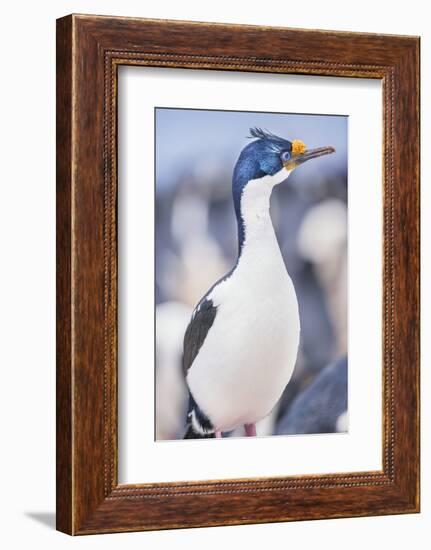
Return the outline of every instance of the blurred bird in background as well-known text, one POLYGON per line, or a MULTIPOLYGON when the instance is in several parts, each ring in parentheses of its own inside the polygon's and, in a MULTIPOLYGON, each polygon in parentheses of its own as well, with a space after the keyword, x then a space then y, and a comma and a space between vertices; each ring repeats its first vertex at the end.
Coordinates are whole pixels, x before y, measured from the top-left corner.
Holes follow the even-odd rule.
POLYGON ((347 357, 342 357, 334 363, 325 367, 307 388, 296 397, 287 413, 279 422, 275 432, 280 435, 285 434, 330 433, 341 431, 346 431, 347 395, 346 391, 347 383, 347 357))
MULTIPOLYGON (((288 267, 298 297, 301 332, 298 355, 292 378, 272 412, 257 424, 257 434, 264 435, 288 433, 285 420, 296 400, 337 357, 346 353, 346 329, 347 187, 346 120, 342 117, 206 111, 173 109, 159 109, 156 118, 157 158, 156 211, 156 439, 175 439, 183 437, 188 400, 181 367, 181 352, 182 340, 190 309, 216 280, 222 278, 237 257, 237 226, 232 201, 232 167, 235 161, 234 152, 241 147, 246 121, 259 120, 280 132, 287 126, 306 140, 317 142, 327 139, 337 147, 337 155, 330 155, 325 162, 305 163, 301 169, 293 171, 285 185, 275 185, 271 205, 271 215, 284 262, 288 267), (167 311, 175 304, 185 307, 177 330, 165 329, 176 315, 167 311), (159 324, 159 313, 166 319, 159 324), (188 130, 186 139, 183 129, 186 125, 188 130)), ((347 413, 335 423, 326 423, 334 432, 347 430, 347 413)), ((347 383, 335 385, 339 403, 347 402, 347 383)), ((225 437, 244 435, 244 427, 222 433, 225 437)), ((309 422, 306 433, 319 433, 319 426, 309 422)), ((324 420, 331 413, 325 411, 321 399, 319 417, 324 420)))

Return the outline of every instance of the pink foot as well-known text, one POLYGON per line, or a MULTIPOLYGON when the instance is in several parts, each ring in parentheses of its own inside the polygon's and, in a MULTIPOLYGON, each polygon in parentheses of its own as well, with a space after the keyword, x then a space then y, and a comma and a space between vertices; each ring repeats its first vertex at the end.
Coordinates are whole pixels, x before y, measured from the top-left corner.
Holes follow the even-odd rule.
POLYGON ((218 430, 216 430, 215 433, 215 438, 222 438, 222 432, 218 430))
POLYGON ((254 423, 250 424, 246 424, 244 425, 245 433, 247 437, 254 437, 257 435, 256 431, 256 427, 254 423))

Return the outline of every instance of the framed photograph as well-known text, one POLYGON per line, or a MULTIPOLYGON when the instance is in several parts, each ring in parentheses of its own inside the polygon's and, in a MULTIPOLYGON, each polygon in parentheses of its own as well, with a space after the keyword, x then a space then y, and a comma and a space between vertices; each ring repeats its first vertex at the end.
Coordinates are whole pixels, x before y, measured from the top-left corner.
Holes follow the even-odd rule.
POLYGON ((419 37, 77 15, 57 20, 57 528, 68 535, 419 512, 419 37))

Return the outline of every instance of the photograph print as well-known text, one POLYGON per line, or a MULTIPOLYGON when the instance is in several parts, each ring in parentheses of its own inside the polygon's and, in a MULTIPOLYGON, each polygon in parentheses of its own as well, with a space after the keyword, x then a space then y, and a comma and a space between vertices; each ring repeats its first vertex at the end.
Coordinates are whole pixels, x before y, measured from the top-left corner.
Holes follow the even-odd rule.
POLYGON ((211 110, 156 107, 155 112, 155 345, 155 437, 156 441, 336 433, 348 432, 347 284, 348 216, 348 116, 338 115, 211 110))

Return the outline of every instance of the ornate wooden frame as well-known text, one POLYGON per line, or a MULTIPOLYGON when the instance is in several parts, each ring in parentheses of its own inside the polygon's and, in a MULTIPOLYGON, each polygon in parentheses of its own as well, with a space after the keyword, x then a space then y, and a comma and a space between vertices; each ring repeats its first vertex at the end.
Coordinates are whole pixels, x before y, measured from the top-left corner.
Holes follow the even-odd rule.
POLYGON ((123 18, 73 15, 57 20, 57 529, 70 534, 79 534, 234 524, 418 512, 419 508, 419 38, 414 37, 123 18), (383 82, 384 122, 384 166, 383 367, 383 470, 326 475, 135 485, 119 485, 117 478, 117 264, 116 243, 117 151, 116 116, 117 67, 125 64, 203 69, 379 78, 383 82))

